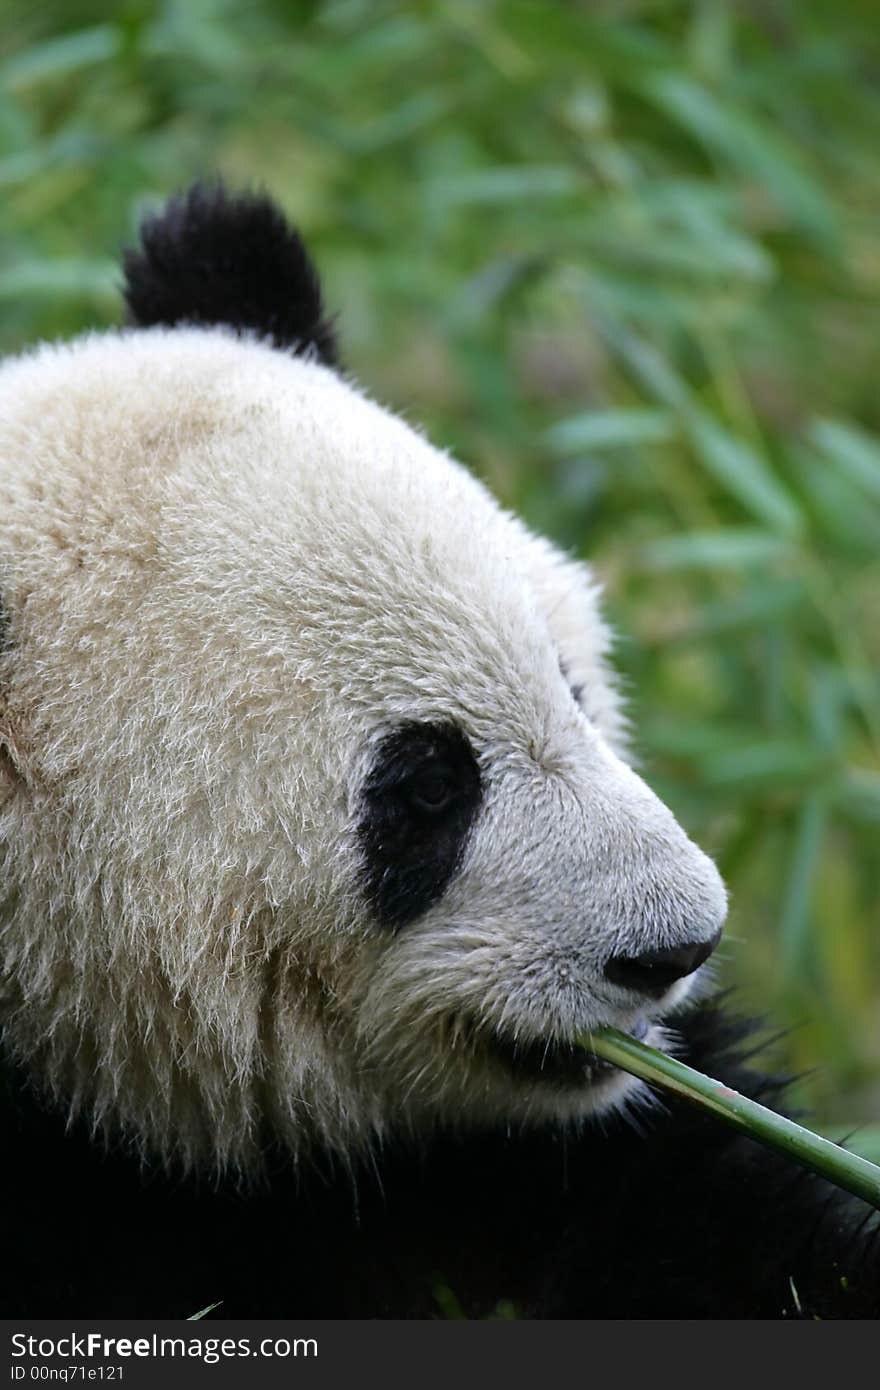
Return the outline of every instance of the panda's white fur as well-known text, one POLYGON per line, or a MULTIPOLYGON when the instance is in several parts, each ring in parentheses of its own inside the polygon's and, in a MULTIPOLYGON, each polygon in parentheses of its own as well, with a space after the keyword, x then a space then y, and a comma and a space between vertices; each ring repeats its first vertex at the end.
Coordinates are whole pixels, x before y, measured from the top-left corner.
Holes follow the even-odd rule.
MULTIPOLYGON (((633 1084, 622 1076, 564 1088, 513 1077, 481 1046, 484 1033, 531 1042, 571 1039, 601 1024, 631 1025, 645 1001, 602 977, 608 957, 713 936, 725 915, 725 895, 715 868, 626 762, 620 704, 606 662, 608 639, 591 573, 530 534, 467 472, 329 368, 214 327, 101 333, 9 361, 0 371, 0 582, 13 639, 0 661, 0 840, 3 872, 2 965, 9 1045, 41 1082, 100 1128, 123 1127, 148 1153, 254 1169, 266 1120, 295 1154, 316 1141, 344 1154, 391 1126, 576 1117, 620 1100, 633 1084), (359 884, 358 801, 376 741, 398 720, 454 720, 468 735, 483 767, 484 799, 462 865, 441 900, 401 932, 377 926, 359 884)), ((692 977, 664 997, 663 1012, 686 997, 692 977)))

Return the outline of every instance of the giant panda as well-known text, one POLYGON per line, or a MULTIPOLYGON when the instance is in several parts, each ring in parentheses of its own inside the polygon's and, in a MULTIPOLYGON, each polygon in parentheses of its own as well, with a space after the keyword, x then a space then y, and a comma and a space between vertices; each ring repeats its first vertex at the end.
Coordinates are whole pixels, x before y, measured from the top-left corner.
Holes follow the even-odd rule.
POLYGON ((747 1028, 712 995, 706 967, 726 917, 725 891, 716 869, 632 768, 597 587, 588 569, 525 529, 470 473, 357 388, 343 370, 315 271, 298 236, 268 197, 200 183, 147 222, 125 265, 129 326, 30 351, 0 367, 0 1020, 2 1024, 2 1309, 5 1315, 186 1317, 217 1300, 219 1315, 359 1317, 858 1317, 880 1313, 880 1251, 868 1207, 597 1060, 578 1040, 609 1023, 660 1045, 778 1105, 781 1081, 749 1069, 747 1028))

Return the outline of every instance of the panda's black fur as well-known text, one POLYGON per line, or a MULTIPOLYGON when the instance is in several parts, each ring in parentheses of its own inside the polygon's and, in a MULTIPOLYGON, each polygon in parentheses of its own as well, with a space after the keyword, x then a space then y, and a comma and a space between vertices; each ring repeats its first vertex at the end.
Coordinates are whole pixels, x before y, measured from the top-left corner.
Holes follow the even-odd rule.
MULTIPOLYGON (((680 1102, 668 1101, 634 1125, 616 1116, 577 1137, 552 1131, 438 1135, 425 1145, 398 1141, 351 1174, 328 1162, 295 1176, 279 1152, 264 1185, 250 1192, 143 1172, 130 1154, 102 1152, 84 1125, 66 1133, 64 1119, 36 1101, 27 1084, 7 1071, 2 1095, 3 1129, 10 1158, 4 1207, 1 1305, 5 1315, 182 1317, 222 1299, 217 1316, 430 1318, 450 1315, 586 1318, 870 1318, 880 1315, 880 1233, 869 1207, 680 1102)), ((778 1108, 784 1083, 751 1070, 738 1057, 753 1050, 752 1029, 706 1004, 680 1022, 686 1060, 778 1108)))
MULTIPOLYGON (((851 1318, 880 1316, 880 1240, 876 1218, 864 1204, 668 1096, 633 1116, 608 1114, 582 1127, 441 1125, 416 1137, 392 1131, 364 1158, 314 1154, 294 1168, 267 1130, 264 1174, 252 1185, 234 1177, 190 1176, 148 1162, 123 1141, 95 1134, 86 1117, 72 1121, 34 1085, 25 1069, 5 1056, 0 1101, 6 1180, 0 1220, 0 1308, 5 1316, 187 1316, 220 1299, 219 1316, 380 1317, 496 1316, 603 1318, 851 1318)), ((136 324, 224 324, 332 363, 337 355, 316 278, 300 242, 271 203, 259 196, 231 197, 218 185, 200 186, 146 226, 142 249, 127 256, 129 307, 136 324)), ((459 857, 480 792, 480 772, 455 730, 434 730, 450 761, 461 763, 472 797, 449 844, 433 853, 428 820, 414 855, 419 872, 397 874, 394 836, 414 833, 394 821, 395 766, 412 763, 414 735, 403 725, 366 786, 361 821, 367 895, 388 930, 397 931, 442 894, 459 857)), ((784 1107, 784 1081, 753 1070, 754 1031, 717 1002, 704 1002, 673 1021, 681 1055, 694 1066, 775 1107, 784 1107)))

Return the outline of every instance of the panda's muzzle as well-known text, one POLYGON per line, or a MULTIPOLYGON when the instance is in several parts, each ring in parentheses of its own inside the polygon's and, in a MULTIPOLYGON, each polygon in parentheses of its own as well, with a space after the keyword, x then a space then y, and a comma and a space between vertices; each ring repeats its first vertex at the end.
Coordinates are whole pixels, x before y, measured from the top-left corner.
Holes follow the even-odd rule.
MULTIPOLYGON (((617 1070, 582 1045, 556 1040, 515 1041, 500 1032, 481 1033, 480 1040, 483 1052, 488 1052, 493 1061, 501 1065, 521 1083, 563 1086, 567 1089, 595 1084, 613 1074, 617 1070)), ((626 1030, 635 1038, 644 1038, 650 1028, 646 1018, 641 1017, 626 1030)))

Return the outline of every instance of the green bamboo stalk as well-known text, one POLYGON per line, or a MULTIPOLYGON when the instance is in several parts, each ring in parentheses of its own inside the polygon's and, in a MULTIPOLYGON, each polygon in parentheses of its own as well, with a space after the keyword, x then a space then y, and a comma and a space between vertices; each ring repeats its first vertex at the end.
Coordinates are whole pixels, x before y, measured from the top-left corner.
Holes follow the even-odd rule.
POLYGON ((880 1210, 880 1167, 799 1125, 656 1049, 612 1028, 602 1028, 582 1039, 581 1044, 603 1060, 700 1106, 748 1136, 782 1152, 801 1165, 816 1172, 880 1210))

